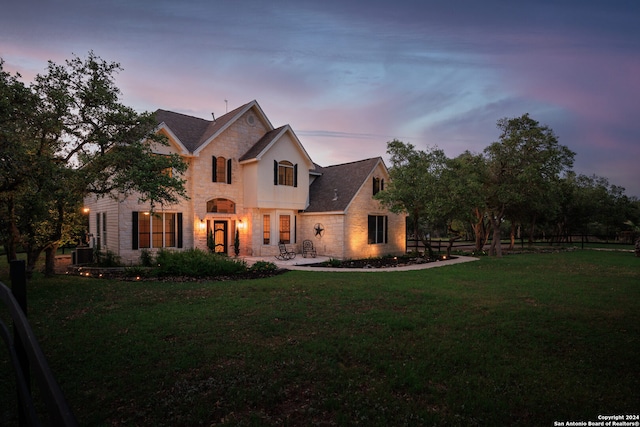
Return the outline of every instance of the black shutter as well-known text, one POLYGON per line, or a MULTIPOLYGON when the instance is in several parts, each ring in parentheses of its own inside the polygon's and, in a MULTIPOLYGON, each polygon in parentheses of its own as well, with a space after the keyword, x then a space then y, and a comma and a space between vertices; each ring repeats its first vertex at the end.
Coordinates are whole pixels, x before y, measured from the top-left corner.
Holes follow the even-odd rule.
POLYGON ((100 219, 101 219, 100 213, 96 213, 96 232, 95 243, 97 251, 102 249, 101 234, 101 223, 100 219))
POLYGON ((183 214, 181 213, 177 213, 177 247, 182 249, 183 245, 183 214))
POLYGON ((375 195, 377 191, 376 192, 377 188, 376 183, 376 179, 375 176, 372 180, 373 187, 372 188, 372 194, 375 195))
POLYGON ((294 187, 297 187, 298 185, 298 166, 296 163, 294 166, 294 187))
POLYGON ((274 185, 278 185, 278 164, 277 160, 274 160, 274 185))
POLYGON ((382 243, 388 243, 388 216, 384 216, 384 242, 382 243))
POLYGON ((212 156, 212 182, 216 182, 217 174, 217 160, 216 156, 212 156))
POLYGON ((231 184, 232 182, 232 161, 233 160, 229 159, 227 161, 227 184, 231 184))
POLYGON ((132 230, 131 234, 132 238, 132 249, 135 250, 139 249, 139 245, 138 224, 138 212, 134 211, 132 213, 132 230))
POLYGON ((384 191, 384 179, 381 179, 380 184, 380 191, 384 191))

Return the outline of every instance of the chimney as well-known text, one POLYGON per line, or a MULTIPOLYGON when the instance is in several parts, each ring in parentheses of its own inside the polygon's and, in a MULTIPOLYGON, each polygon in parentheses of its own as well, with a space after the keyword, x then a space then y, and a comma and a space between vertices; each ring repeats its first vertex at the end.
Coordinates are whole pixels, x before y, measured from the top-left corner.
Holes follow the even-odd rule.
POLYGON ((214 122, 216 121, 215 116, 216 115, 212 112, 211 114, 213 119, 213 123, 214 122))

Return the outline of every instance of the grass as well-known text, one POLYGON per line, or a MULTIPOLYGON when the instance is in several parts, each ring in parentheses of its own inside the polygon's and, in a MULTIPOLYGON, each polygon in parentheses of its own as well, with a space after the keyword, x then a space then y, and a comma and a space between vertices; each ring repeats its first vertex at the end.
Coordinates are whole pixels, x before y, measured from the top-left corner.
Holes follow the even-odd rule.
MULTIPOLYGON (((553 425, 554 421, 596 420, 599 414, 633 414, 640 409, 638 359, 640 352, 640 259, 623 252, 574 251, 565 253, 514 255, 502 259, 484 258, 477 262, 419 271, 384 273, 330 273, 295 271, 263 280, 193 283, 129 282, 63 277, 48 280, 37 276, 29 283, 29 313, 31 324, 81 425, 144 425, 167 426, 218 425, 240 426, 263 425, 553 425)), ((14 403, 5 353, 0 351, 0 394, 10 398, 0 400, 0 424, 12 422, 14 403)), ((1 271, 2 282, 7 283, 6 271, 1 271)))

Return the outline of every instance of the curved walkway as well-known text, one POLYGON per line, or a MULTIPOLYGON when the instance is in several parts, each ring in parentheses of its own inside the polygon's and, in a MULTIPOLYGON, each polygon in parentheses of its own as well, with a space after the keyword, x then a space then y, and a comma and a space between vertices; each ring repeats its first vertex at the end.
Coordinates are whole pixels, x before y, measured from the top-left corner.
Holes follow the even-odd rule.
POLYGON ((456 255, 456 258, 444 261, 438 261, 397 267, 381 268, 343 268, 321 267, 310 267, 309 264, 321 263, 329 260, 331 258, 324 256, 319 256, 315 258, 304 258, 300 255, 293 259, 284 261, 279 260, 274 257, 243 257, 249 266, 258 261, 272 262, 281 268, 285 268, 289 270, 317 271, 330 272, 379 272, 402 271, 419 270, 469 262, 479 260, 479 258, 456 255))

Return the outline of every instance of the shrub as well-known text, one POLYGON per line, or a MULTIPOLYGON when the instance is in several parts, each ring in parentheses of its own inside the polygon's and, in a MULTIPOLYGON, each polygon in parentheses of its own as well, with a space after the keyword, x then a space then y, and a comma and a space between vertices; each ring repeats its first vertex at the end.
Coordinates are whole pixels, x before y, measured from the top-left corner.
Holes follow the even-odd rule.
POLYGON ((96 258, 96 265, 100 267, 121 267, 121 258, 113 252, 109 250, 105 252, 100 250, 96 250, 95 254, 96 258))
POLYGON ((231 275, 243 272, 247 270, 246 262, 242 260, 236 260, 228 257, 213 253, 209 253, 198 249, 191 249, 184 251, 173 251, 165 250, 159 251, 156 258, 158 276, 180 276, 203 277, 212 277, 224 275, 231 275))
POLYGON ((142 249, 141 251, 140 258, 140 265, 144 267, 149 267, 153 266, 153 256, 151 252, 150 251, 146 249, 142 249))
POLYGON ((250 271, 255 272, 264 272, 264 273, 277 271, 278 269, 277 265, 271 262, 265 261, 256 261, 249 269, 250 271))
POLYGON ((338 259, 332 258, 330 258, 327 262, 326 260, 326 264, 331 267, 339 267, 342 265, 342 261, 338 259))

